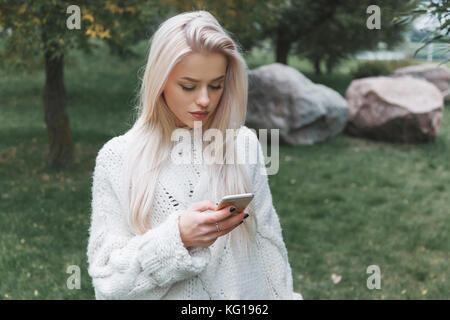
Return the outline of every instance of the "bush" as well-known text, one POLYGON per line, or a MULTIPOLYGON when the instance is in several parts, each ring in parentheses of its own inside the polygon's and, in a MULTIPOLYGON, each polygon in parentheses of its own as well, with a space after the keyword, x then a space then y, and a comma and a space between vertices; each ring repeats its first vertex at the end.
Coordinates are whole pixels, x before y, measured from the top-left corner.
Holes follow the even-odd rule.
POLYGON ((358 65, 351 73, 353 78, 364 78, 369 77, 380 76, 389 75, 390 72, 385 62, 381 61, 368 61, 358 65))
POLYGON ((352 78, 360 78, 380 76, 387 76, 393 74, 396 69, 418 63, 410 60, 392 60, 388 61, 380 60, 372 60, 370 61, 366 61, 361 63, 351 72, 352 78))

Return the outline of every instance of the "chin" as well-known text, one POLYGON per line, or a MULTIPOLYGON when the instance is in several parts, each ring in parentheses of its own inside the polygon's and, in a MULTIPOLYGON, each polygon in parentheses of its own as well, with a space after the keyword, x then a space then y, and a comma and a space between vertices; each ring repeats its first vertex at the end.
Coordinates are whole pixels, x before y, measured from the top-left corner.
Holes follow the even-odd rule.
POLYGON ((188 124, 185 124, 191 128, 194 128, 195 122, 201 122, 202 126, 200 127, 202 128, 204 127, 208 120, 209 119, 204 119, 200 120, 193 120, 186 123, 188 124))

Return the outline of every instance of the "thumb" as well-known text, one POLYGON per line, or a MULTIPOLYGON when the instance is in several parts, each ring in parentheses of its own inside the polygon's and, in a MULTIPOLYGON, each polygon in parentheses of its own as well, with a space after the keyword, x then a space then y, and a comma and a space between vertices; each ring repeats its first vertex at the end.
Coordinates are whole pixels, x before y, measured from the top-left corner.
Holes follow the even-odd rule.
POLYGON ((202 201, 191 204, 191 209, 197 211, 203 212, 204 211, 211 210, 215 210, 216 208, 216 206, 214 202, 209 200, 205 200, 203 201, 202 201))

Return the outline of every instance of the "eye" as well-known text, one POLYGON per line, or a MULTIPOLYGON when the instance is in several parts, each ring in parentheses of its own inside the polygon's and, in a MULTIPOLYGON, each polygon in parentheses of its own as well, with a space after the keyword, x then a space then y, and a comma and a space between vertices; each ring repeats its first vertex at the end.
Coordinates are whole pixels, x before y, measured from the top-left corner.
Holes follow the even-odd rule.
POLYGON ((179 86, 181 86, 183 90, 187 91, 191 91, 195 89, 195 87, 192 87, 188 88, 190 87, 185 87, 181 85, 179 86))
MULTIPOLYGON (((188 91, 192 91, 196 88, 194 87, 187 87, 180 85, 183 90, 188 91)), ((220 86, 210 86, 211 89, 215 90, 219 90, 223 87, 219 85, 220 86)))

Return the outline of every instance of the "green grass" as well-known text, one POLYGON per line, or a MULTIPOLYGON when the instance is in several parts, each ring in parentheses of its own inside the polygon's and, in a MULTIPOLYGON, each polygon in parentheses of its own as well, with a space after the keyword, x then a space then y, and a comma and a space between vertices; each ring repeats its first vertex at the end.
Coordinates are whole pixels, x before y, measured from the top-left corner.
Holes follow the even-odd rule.
POLYGON ((450 201, 449 191, 450 171, 448 160, 448 147, 450 140, 450 118, 447 113, 443 120, 443 126, 435 143, 427 145, 397 145, 340 136, 325 143, 303 148, 283 147, 280 154, 280 174, 269 178, 274 197, 275 205, 279 213, 296 279, 296 287, 310 298, 357 299, 410 299, 429 298, 440 299, 449 297, 448 275, 450 220, 448 205, 450 201), (366 288, 366 268, 373 264, 380 266, 382 275, 382 289, 371 291, 366 288), (335 285, 330 279, 332 272, 342 276, 342 281, 335 285))
MULTIPOLYGON (((433 143, 418 145, 402 145, 377 142, 340 135, 325 142, 310 146, 280 148, 280 173, 269 177, 274 203, 280 218, 293 272, 295 289, 303 294, 306 299, 449 299, 449 293, 450 175, 448 156, 450 149, 450 115, 445 111, 438 137, 433 143), (382 275, 381 290, 369 290, 366 286, 368 265, 379 265, 382 275), (343 277, 336 285, 331 278, 332 273, 343 277)), ((76 51, 69 56, 65 74, 70 124, 75 142, 76 162, 73 168, 66 170, 53 170, 45 167, 48 147, 42 104, 43 73, 22 74, 0 74, 0 194, 0 299, 94 299, 94 294, 87 268, 86 252, 90 219, 91 181, 95 158, 100 147, 109 139, 125 131, 131 123, 134 97, 138 84, 137 72, 145 61, 145 55, 127 62, 108 56, 101 50, 88 58, 76 51), (70 275, 65 272, 70 264, 81 267, 81 290, 67 290, 66 282, 70 275)), ((305 61, 291 59, 309 78, 332 87, 343 94, 351 79, 342 70, 330 76, 314 77, 305 61)), ((257 66, 260 62, 271 63, 271 56, 247 57, 249 65, 257 66)))

